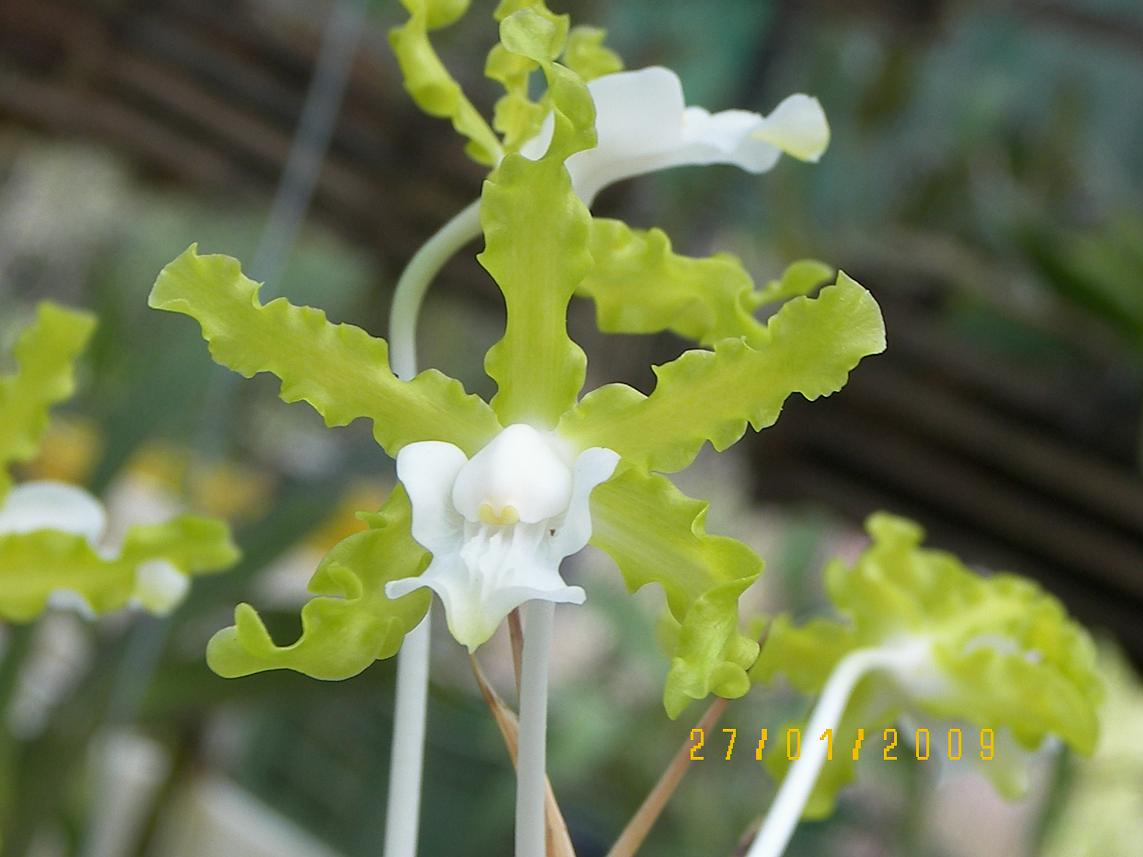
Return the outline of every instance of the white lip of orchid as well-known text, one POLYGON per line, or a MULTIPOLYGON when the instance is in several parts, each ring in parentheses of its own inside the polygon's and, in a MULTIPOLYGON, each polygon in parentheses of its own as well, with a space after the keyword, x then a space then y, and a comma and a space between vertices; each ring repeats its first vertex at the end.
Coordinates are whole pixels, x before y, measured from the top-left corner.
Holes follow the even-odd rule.
POLYGON ((603 447, 584 450, 571 462, 558 437, 522 424, 508 426, 469 460, 459 448, 449 443, 432 441, 409 444, 397 454, 397 472, 408 493, 412 507, 412 536, 433 555, 429 567, 419 576, 388 582, 385 594, 394 599, 424 586, 435 591, 443 601, 450 632, 472 651, 488 639, 512 609, 536 598, 559 603, 584 603, 583 588, 567 585, 559 574, 560 561, 584 548, 591 534, 589 499, 592 489, 611 476, 620 457, 603 447))
MULTIPOLYGON (((102 503, 82 487, 60 482, 44 480, 23 483, 12 488, 0 504, 0 535, 30 533, 47 530, 80 536, 104 559, 111 559, 118 553, 118 546, 101 544, 108 528, 107 515, 102 503)), ((155 614, 165 615, 181 602, 189 588, 189 579, 167 560, 155 559, 140 564, 136 570, 135 588, 130 602, 155 614)), ((84 594, 71 589, 61 588, 50 592, 48 602, 52 607, 74 611, 87 618, 95 618, 96 613, 84 594)))
MULTIPOLYGON (((755 174, 772 169, 782 152, 803 160, 817 161, 829 142, 829 125, 818 100, 803 94, 789 95, 767 117, 751 111, 727 110, 713 114, 700 107, 685 107, 681 81, 672 70, 655 66, 606 75, 587 83, 596 107, 597 146, 570 156, 566 163, 576 192, 588 205, 605 186, 629 177, 680 165, 732 164, 755 174)), ((552 139, 554 124, 549 114, 536 136, 521 146, 521 154, 534 159, 542 157, 552 139)))

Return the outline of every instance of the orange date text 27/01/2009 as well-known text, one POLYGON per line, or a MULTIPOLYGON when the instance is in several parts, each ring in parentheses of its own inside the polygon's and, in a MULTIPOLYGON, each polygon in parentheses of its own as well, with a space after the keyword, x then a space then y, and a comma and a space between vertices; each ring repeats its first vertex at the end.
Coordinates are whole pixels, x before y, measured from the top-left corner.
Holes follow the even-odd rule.
MULTIPOLYGON (((911 736, 912 749, 900 746, 898 728, 888 727, 881 732, 880 741, 874 732, 873 741, 867 741, 866 730, 860 728, 842 744, 838 742, 837 751, 848 753, 852 761, 859 761, 863 750, 878 753, 883 761, 892 762, 901 758, 900 753, 907 752, 920 762, 932 759, 935 741, 941 741, 945 744, 937 753, 953 762, 962 760, 967 752, 985 762, 994 760, 996 751, 995 732, 991 727, 980 728, 978 735, 971 734, 966 742, 965 730, 955 727, 935 732, 927 728, 916 728, 911 736), (966 743, 976 743, 975 747, 966 747, 966 743)), ((690 761, 703 761, 711 757, 730 762, 734 754, 738 729, 724 727, 719 733, 711 732, 709 746, 707 730, 695 727, 690 734, 690 761), (720 737, 719 746, 712 746, 720 737)), ((795 726, 782 731, 777 731, 772 739, 767 728, 761 729, 760 736, 754 744, 754 758, 760 762, 766 752, 784 753, 788 761, 799 760, 802 750, 802 730, 795 726)), ((833 729, 827 729, 817 738, 825 747, 827 761, 833 760, 835 751, 835 737, 833 729)))

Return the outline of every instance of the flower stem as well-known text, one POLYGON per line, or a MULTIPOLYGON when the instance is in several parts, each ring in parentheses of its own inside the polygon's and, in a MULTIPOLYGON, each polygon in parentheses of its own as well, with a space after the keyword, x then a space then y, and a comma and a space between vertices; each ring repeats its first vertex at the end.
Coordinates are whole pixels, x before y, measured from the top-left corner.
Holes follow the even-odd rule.
POLYGON ((515 857, 545 857, 546 722, 547 718, 548 670, 554 612, 554 603, 542 600, 532 600, 525 606, 524 646, 521 675, 516 808, 515 857))
POLYGON ((918 651, 915 647, 888 646, 854 650, 838 662, 824 688, 806 728, 807 739, 799 759, 791 766, 767 815, 757 838, 744 857, 781 857, 790 840, 826 758, 826 743, 816 738, 827 729, 836 729, 854 688, 865 675, 876 669, 887 668, 897 670, 905 669, 917 663, 918 651))
POLYGON ((455 215, 417 251, 399 278, 394 295, 390 315, 390 357, 392 370, 400 379, 409 380, 416 374, 416 360, 415 339, 417 318, 426 292, 434 277, 449 259, 462 247, 480 234, 480 201, 476 200, 455 215))
POLYGON ((431 610, 405 638, 398 656, 394 726, 392 745, 384 850, 385 857, 415 857, 417 849, 425 732, 426 726, 431 620, 431 610))
MULTIPOLYGON (((397 683, 384 849, 384 857, 415 857, 417 850, 427 712, 431 627, 431 610, 416 628, 407 635, 397 656, 397 683)), ((436 273, 457 250, 480 232, 478 200, 457 214, 419 249, 399 278, 390 313, 390 357, 392 372, 408 381, 416 375, 416 324, 421 302, 436 273)))

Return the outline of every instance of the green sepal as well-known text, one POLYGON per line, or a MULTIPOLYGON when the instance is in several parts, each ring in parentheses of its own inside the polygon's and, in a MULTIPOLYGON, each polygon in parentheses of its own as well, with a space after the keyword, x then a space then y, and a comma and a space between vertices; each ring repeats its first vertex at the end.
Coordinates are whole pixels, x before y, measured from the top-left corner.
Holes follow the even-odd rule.
POLYGON ((18 367, 14 373, 0 377, 0 501, 11 487, 10 464, 29 461, 35 456, 48 425, 50 408, 73 395, 75 387, 74 364, 95 329, 95 318, 89 314, 65 308, 49 302, 38 305, 35 319, 21 334, 12 352, 18 367))
POLYGON ((423 619, 431 601, 429 590, 419 590, 392 601, 384 593, 386 582, 419 574, 428 566, 430 555, 410 536, 411 507, 402 486, 396 487, 378 516, 370 516, 371 529, 345 538, 325 555, 310 581, 308 590, 318 596, 305 604, 301 613, 302 633, 296 642, 286 646, 276 646, 252 605, 240 603, 235 611, 235 625, 216 632, 208 644, 207 659, 211 670, 230 679, 272 669, 290 669, 321 680, 339 680, 355 676, 377 660, 395 655, 406 635, 423 619))
POLYGON ((450 119, 455 129, 468 140, 465 151, 477 162, 487 165, 495 164, 501 153, 500 143, 490 127, 464 94, 459 84, 449 73, 434 49, 428 35, 429 30, 452 23, 464 13, 468 3, 455 0, 400 0, 411 15, 405 24, 390 31, 389 40, 401 70, 405 87, 417 105, 431 116, 450 119))
POLYGON ((565 65, 585 81, 590 81, 602 76, 622 71, 624 67, 623 59, 614 51, 603 44, 607 31, 601 28, 586 26, 576 26, 571 29, 568 35, 562 60, 565 65))
POLYGON ((673 640, 674 648, 664 690, 664 705, 669 716, 676 718, 691 700, 704 698, 712 692, 732 699, 744 695, 750 687, 746 672, 758 655, 758 643, 738 633, 738 597, 756 580, 762 569, 762 561, 749 547, 732 538, 706 534, 705 520, 708 504, 686 497, 667 479, 621 462, 611 479, 595 488, 591 498, 592 544, 614 559, 630 592, 656 582, 663 589, 671 615, 678 628, 673 640))
MULTIPOLYGON (((846 710, 845 721, 867 729, 867 740, 903 714, 915 714, 926 726, 939 718, 995 729, 997 742, 1012 738, 1009 756, 983 768, 1004 795, 1012 798, 1023 781, 1023 751, 1036 748, 1053 734, 1081 753, 1091 753, 1098 737, 1098 706, 1102 696, 1094 645, 1085 631, 1068 618, 1061 604, 1030 581, 1005 574, 982 578, 950 553, 921 547, 924 531, 911 521, 882 513, 871 516, 865 525, 874 542, 851 567, 837 560, 826 569, 826 590, 844 621, 834 622, 818 619, 799 627, 784 619, 774 621, 751 678, 764 683, 783 673, 797 689, 809 693, 822 689, 837 662, 851 651, 921 639, 930 643, 935 674, 915 685, 903 686, 894 678, 875 672, 864 678, 846 710)), ((847 779, 838 771, 819 781, 814 792, 819 806, 833 806, 832 785, 847 779)), ((825 768, 848 765, 847 757, 836 756, 825 768)))
MULTIPOLYGON (((507 319, 504 337, 487 352, 484 368, 499 387, 492 404, 503 425, 521 422, 550 428, 574 402, 584 382, 586 357, 568 335, 566 326, 567 304, 592 261, 587 248, 590 214, 575 194, 563 162, 568 155, 594 144, 594 107, 584 84, 563 67, 541 59, 551 93, 555 128, 548 154, 536 161, 517 154, 508 154, 484 184, 480 216, 487 246, 477 258, 498 284, 506 303, 507 319)), ((531 25, 544 20, 529 9, 512 14, 502 24, 505 45, 536 50, 543 39, 533 35, 531 25)))
POLYGON ((835 269, 817 260, 803 259, 794 262, 787 266, 780 278, 769 281, 764 287, 756 291, 749 299, 753 309, 808 294, 831 280, 834 276, 835 269))
POLYGON ((721 252, 701 259, 674 253, 669 237, 661 229, 636 230, 617 220, 593 217, 589 245, 594 265, 577 290, 579 294, 595 301, 598 327, 608 333, 654 333, 668 330, 707 347, 725 338, 740 337, 756 348, 768 340, 767 328, 753 315, 758 307, 807 294, 832 279, 835 270, 815 260, 801 260, 790 264, 779 278, 756 290, 753 279, 735 256, 721 252))
POLYGON ((117 556, 102 557, 83 536, 56 530, 46 530, 0 535, 0 618, 19 622, 32 620, 46 608, 51 592, 62 589, 77 593, 97 615, 125 607, 135 594, 137 567, 152 560, 166 560, 186 576, 220 572, 236 562, 240 554, 231 539, 228 527, 220 521, 192 516, 182 516, 161 524, 135 526, 127 532, 122 548, 117 556))
POLYGON ((764 335, 764 327, 753 317, 751 299, 754 283, 739 261, 726 253, 699 259, 676 254, 666 233, 659 229, 636 230, 614 219, 592 218, 589 246, 594 265, 578 287, 579 294, 595 301, 598 327, 603 331, 617 333, 653 333, 668 330, 706 346, 724 338, 764 335))
POLYGON ((880 310, 870 293, 841 272, 836 284, 823 289, 816 298, 800 297, 788 302, 771 318, 756 348, 739 339, 721 339, 712 351, 694 350, 655 370, 657 385, 649 397, 623 384, 609 384, 590 393, 560 421, 559 432, 582 448, 604 446, 646 469, 670 472, 687 467, 707 440, 720 452, 741 438, 749 422, 756 432, 775 423, 785 400, 795 392, 810 400, 839 391, 860 359, 885 350, 885 331, 880 310))
POLYGON ((317 411, 329 426, 343 426, 362 416, 373 420, 375 440, 392 456, 407 443, 425 440, 442 440, 455 444, 471 456, 496 434, 500 427, 493 412, 478 396, 466 394, 459 382, 431 369, 406 382, 398 379, 389 368, 387 343, 350 324, 332 324, 319 309, 293 306, 281 297, 264 305, 258 302, 259 285, 242 274, 238 260, 222 255, 198 255, 195 244, 162 270, 148 299, 151 307, 185 314, 197 319, 215 361, 248 378, 265 371, 281 379, 280 397, 287 402, 305 401, 317 411))

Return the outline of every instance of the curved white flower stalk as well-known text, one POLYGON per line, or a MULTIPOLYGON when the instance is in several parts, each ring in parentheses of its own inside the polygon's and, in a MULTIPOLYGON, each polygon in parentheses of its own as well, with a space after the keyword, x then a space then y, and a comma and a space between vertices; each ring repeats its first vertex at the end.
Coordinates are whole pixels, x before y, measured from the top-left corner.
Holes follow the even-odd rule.
POLYGON ((588 448, 571 461, 554 434, 518 424, 508 426, 470 459, 453 444, 431 441, 409 444, 397 454, 397 472, 412 501, 412 536, 433 555, 430 566, 421 575, 388 582, 385 592, 393 599, 425 586, 441 596, 452 636, 472 651, 489 639, 510 612, 530 600, 582 604, 586 596, 580 587, 567 585, 558 572, 562 559, 583 549, 592 535, 589 500, 592 489, 611 477, 620 456, 604 448, 588 448))
MULTIPOLYGON (((848 743, 860 727, 871 736, 886 726, 907 721, 914 715, 929 728, 941 722, 969 723, 992 730, 993 744, 983 770, 1004 797, 1018 797, 1027 782, 1023 768, 1030 751, 1061 740, 1084 754, 1093 750, 1098 729, 1096 709, 1101 697, 1093 644, 1085 632, 1068 618, 1061 605, 1030 582, 1007 574, 982 579, 949 554, 920 547, 923 531, 911 522, 881 513, 866 522, 874 543, 850 569, 835 561, 825 572, 828 594, 847 622, 816 620, 796 628, 784 617, 777 618, 751 676, 764 682, 781 672, 802 692, 821 692, 805 733, 802 754, 789 769, 747 857, 780 857, 802 815, 819 819, 830 812, 839 789, 854 777, 854 758, 842 750, 827 762, 826 743, 818 738, 827 731, 848 743)), ((770 767, 784 767, 784 758, 770 755, 770 767)))

